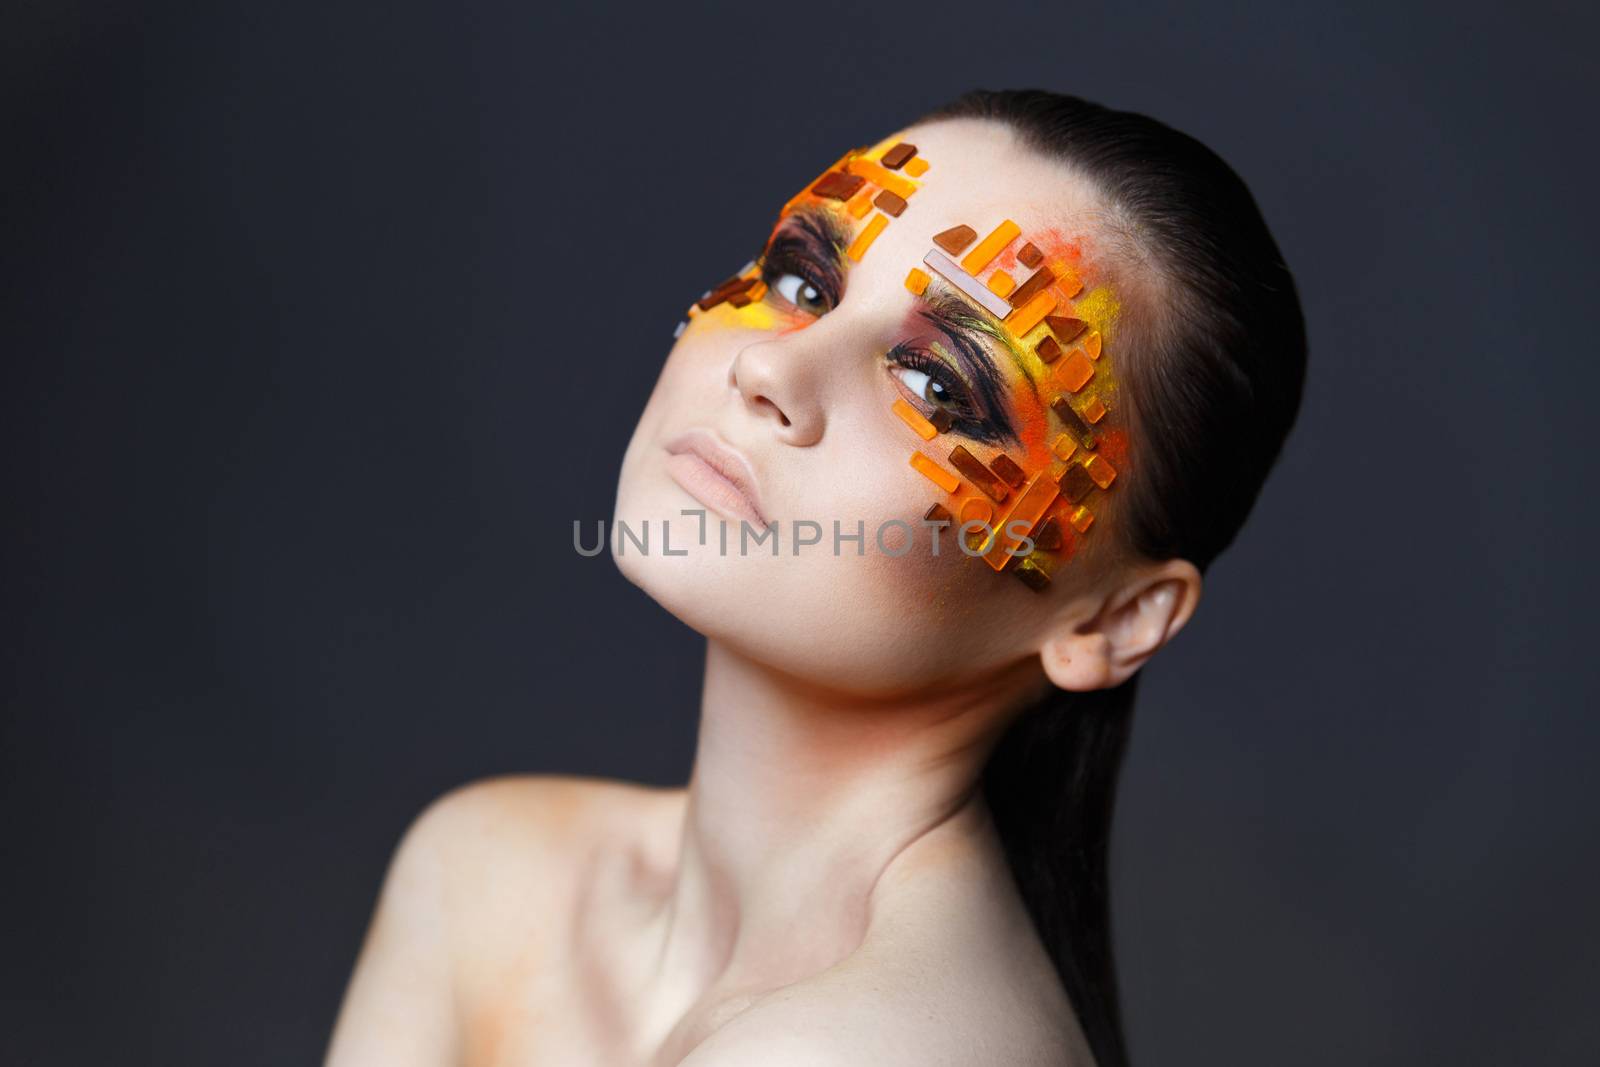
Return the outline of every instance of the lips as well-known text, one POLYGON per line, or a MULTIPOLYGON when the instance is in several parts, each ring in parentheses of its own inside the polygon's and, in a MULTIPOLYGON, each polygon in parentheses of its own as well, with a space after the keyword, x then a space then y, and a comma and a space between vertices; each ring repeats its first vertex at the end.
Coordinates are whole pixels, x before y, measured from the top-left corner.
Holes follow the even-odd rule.
POLYGON ((706 506, 731 519, 748 521, 757 526, 767 525, 761 505, 753 468, 742 454, 724 444, 708 430, 692 429, 676 436, 666 443, 668 473, 678 484, 706 506))

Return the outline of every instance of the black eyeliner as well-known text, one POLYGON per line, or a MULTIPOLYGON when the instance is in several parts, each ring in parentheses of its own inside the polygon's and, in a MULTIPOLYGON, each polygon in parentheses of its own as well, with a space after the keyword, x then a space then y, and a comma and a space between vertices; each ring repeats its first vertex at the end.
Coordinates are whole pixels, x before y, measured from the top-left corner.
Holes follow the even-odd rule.
POLYGON ((948 339, 952 351, 971 382, 984 419, 992 429, 991 436, 1020 442, 1006 410, 1005 397, 1007 390, 987 346, 975 341, 968 327, 954 320, 940 309, 922 310, 921 315, 948 339))

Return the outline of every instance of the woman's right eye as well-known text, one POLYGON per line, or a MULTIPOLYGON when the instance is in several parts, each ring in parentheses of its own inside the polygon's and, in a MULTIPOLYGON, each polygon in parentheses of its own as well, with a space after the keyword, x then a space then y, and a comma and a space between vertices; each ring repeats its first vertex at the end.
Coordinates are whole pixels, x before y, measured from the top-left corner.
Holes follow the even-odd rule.
POLYGON ((818 316, 825 314, 830 309, 824 295, 812 284, 800 275, 790 272, 785 272, 778 275, 770 284, 770 288, 787 301, 802 311, 818 316))

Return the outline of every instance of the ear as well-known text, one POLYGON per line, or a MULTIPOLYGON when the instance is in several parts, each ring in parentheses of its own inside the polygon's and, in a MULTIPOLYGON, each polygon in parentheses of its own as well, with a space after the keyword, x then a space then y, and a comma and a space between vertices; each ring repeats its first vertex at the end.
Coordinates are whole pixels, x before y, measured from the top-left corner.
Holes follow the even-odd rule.
POLYGON ((1175 559, 1141 569, 1107 596, 1087 620, 1080 611, 1064 613, 1046 634, 1040 653, 1045 672, 1057 687, 1077 692, 1116 686, 1136 672, 1160 648, 1173 638, 1194 614, 1203 583, 1198 569, 1187 560, 1175 559))

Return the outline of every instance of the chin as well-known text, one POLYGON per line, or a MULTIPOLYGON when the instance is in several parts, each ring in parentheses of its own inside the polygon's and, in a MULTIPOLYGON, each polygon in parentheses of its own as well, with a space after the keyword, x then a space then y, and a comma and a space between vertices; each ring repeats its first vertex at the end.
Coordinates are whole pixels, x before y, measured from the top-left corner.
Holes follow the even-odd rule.
POLYGON ((729 555, 719 555, 720 517, 707 509, 704 527, 705 545, 700 544, 701 524, 698 515, 683 515, 680 510, 704 508, 697 501, 681 496, 675 487, 664 486, 636 494, 621 493, 608 533, 608 551, 621 574, 673 615, 708 638, 725 639, 769 621, 771 604, 761 593, 779 578, 788 560, 737 556, 738 525, 728 523, 729 555), (648 552, 622 535, 623 523, 638 536, 648 527, 648 552), (670 530, 670 542, 663 543, 663 530, 670 530))
MULTIPOLYGON (((624 577, 689 627, 747 657, 794 676, 857 694, 901 694, 922 689, 1013 656, 1041 603, 1012 578, 998 578, 979 560, 966 558, 948 541, 939 559, 918 550, 896 558, 869 548, 860 557, 848 549, 837 557, 815 545, 795 556, 786 540, 775 558, 767 546, 739 555, 739 522, 728 521, 729 553, 722 555, 719 537, 721 517, 647 462, 636 440, 624 462, 607 540, 612 559, 624 577), (621 535, 622 523, 636 533, 649 529, 648 553, 621 535), (700 519, 683 511, 705 510, 705 545, 700 544, 700 519), (670 527, 672 555, 663 553, 662 530, 670 527)), ((866 499, 832 500, 818 511, 866 515, 869 530, 881 519, 920 509, 915 501, 886 505, 877 517, 866 499)), ((779 519, 780 536, 790 537, 793 523, 779 519)))

